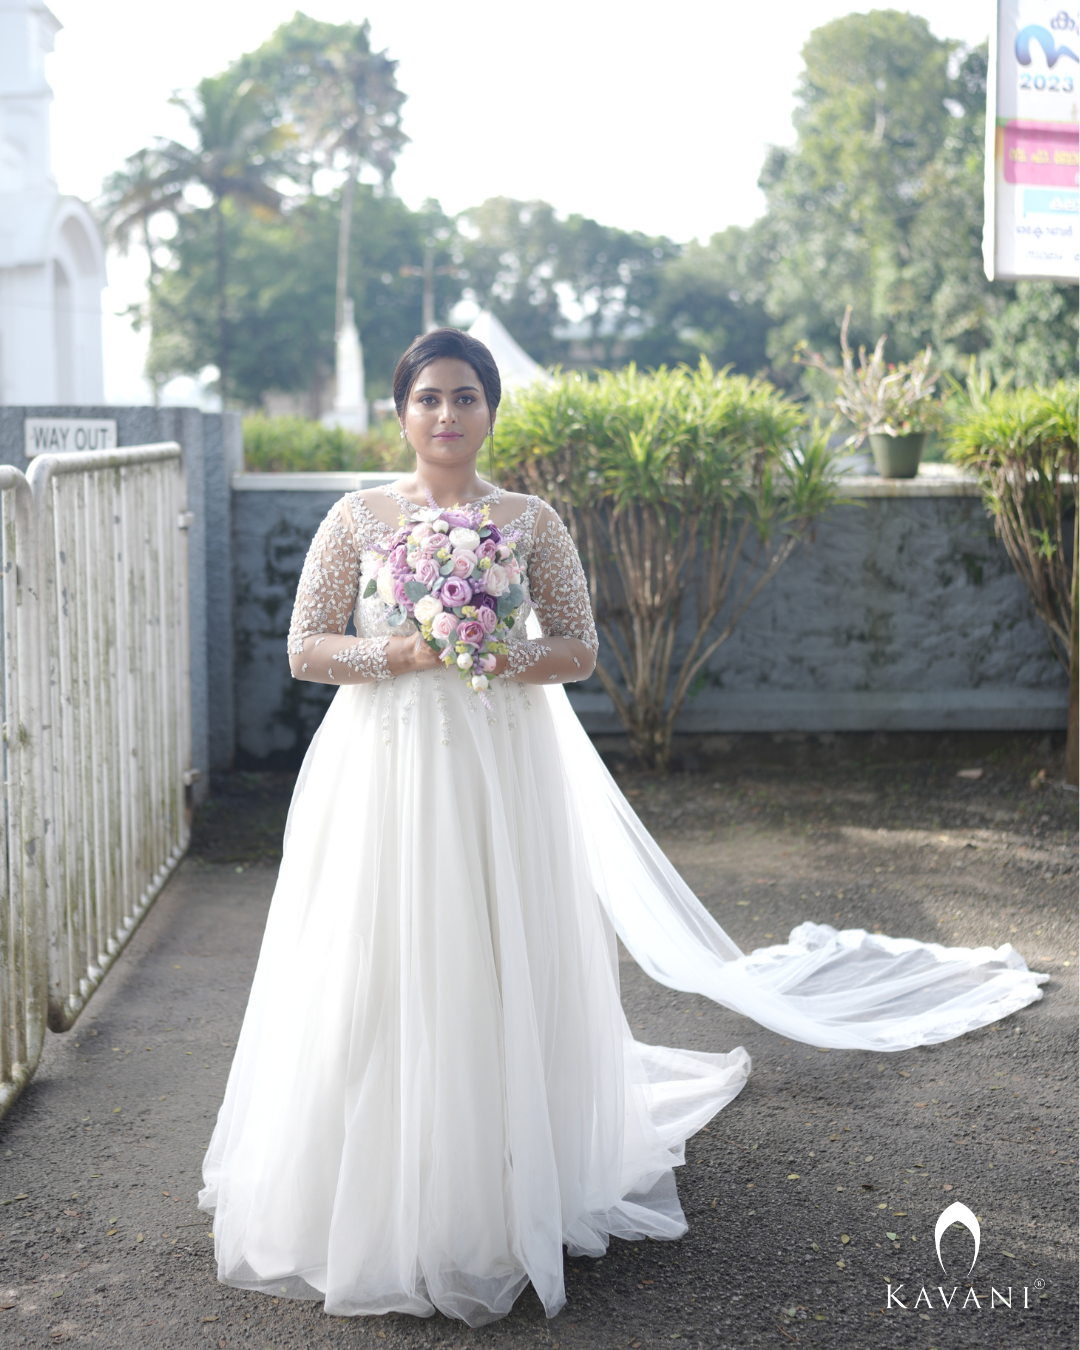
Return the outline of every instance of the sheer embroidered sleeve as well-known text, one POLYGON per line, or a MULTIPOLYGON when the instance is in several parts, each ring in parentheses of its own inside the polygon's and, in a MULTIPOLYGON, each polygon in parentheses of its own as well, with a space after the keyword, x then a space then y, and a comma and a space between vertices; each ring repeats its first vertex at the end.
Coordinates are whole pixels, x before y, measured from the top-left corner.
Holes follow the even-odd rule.
POLYGON ((393 677, 386 660, 387 637, 364 638, 346 635, 345 630, 356 605, 362 561, 362 542, 344 499, 330 510, 312 541, 299 582, 288 639, 290 667, 295 678, 331 684, 367 682, 393 677))
POLYGON ((563 522, 550 506, 542 504, 534 527, 528 566, 528 576, 531 599, 544 636, 540 639, 511 643, 506 674, 529 683, 572 682, 588 678, 593 673, 598 644, 586 580, 574 542, 563 522))

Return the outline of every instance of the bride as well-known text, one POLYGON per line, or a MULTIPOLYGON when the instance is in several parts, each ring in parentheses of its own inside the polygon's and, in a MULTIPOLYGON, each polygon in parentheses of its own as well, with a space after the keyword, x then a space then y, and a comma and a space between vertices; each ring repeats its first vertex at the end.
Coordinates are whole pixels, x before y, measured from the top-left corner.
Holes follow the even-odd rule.
POLYGON ((416 339, 394 373, 394 399, 417 469, 394 486, 346 495, 316 533, 300 581, 288 646, 294 676, 341 686, 307 754, 290 810, 281 869, 226 1093, 205 1161, 200 1207, 213 1213, 219 1279, 231 1285, 321 1301, 331 1315, 442 1312, 476 1326, 505 1315, 530 1281, 550 1318, 564 1305, 563 1254, 601 1256, 611 1236, 675 1238, 687 1231, 673 1180, 686 1140, 739 1092, 751 1070, 747 1052, 703 1053, 636 1043, 621 1008, 615 935, 655 980, 708 996, 789 1037, 820 1046, 899 1050, 960 1035, 1040 998, 1040 982, 1011 948, 960 950, 804 923, 785 945, 743 955, 695 898, 638 821, 591 746, 559 686, 591 675, 598 645, 584 577, 571 537, 555 512, 540 499, 503 491, 477 477, 476 458, 494 425, 501 385, 491 353, 469 335, 445 328, 416 339), (370 551, 430 502, 485 507, 502 533, 517 534, 530 626, 515 625, 484 704, 416 635, 393 635, 378 596, 361 600, 380 558, 370 551))

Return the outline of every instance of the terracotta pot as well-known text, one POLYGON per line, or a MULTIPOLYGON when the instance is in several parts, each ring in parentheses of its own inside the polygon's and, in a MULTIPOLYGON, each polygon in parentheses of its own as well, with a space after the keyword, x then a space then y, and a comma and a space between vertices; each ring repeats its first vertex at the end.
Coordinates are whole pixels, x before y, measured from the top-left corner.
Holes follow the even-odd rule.
POLYGON ((896 436, 880 433, 871 434, 869 438, 874 459, 879 475, 884 478, 912 478, 916 476, 925 448, 928 433, 922 432, 896 436))

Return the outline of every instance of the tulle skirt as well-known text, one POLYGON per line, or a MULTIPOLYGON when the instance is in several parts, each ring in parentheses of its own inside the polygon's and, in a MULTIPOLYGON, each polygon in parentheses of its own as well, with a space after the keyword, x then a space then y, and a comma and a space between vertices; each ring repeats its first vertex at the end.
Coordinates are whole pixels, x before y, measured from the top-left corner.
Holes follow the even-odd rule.
POLYGON ((226 1094, 204 1164, 200 1207, 213 1212, 218 1277, 227 1284, 324 1302, 329 1314, 444 1313, 476 1326, 505 1315, 529 1281, 551 1317, 564 1305, 563 1253, 602 1255, 611 1236, 675 1238, 687 1230, 673 1182, 687 1139, 738 1094, 751 1068, 744 1049, 714 1055, 635 1042, 620 1005, 616 933, 651 977, 676 989, 702 993, 793 1039, 821 1046, 897 1051, 959 1035, 1038 999, 1045 976, 1030 972, 1013 948, 956 949, 804 923, 782 945, 743 955, 695 897, 642 826, 601 762, 561 690, 495 681, 489 711, 453 674, 429 672, 339 689, 305 760, 292 805, 281 869, 226 1094))
POLYGON ((496 681, 490 712, 453 674, 427 672, 381 683, 340 688, 309 751, 292 805, 284 855, 226 1094, 204 1165, 200 1207, 213 1211, 218 1277, 226 1283, 292 1297, 320 1298, 330 1314, 442 1311, 476 1326, 505 1314, 529 1281, 552 1317, 563 1305, 563 1253, 602 1255, 611 1236, 675 1238, 686 1230, 671 1170, 683 1161, 684 1141, 739 1092, 750 1069, 745 1051, 713 1055, 635 1043, 621 1008, 614 929, 597 897, 545 690, 496 681))

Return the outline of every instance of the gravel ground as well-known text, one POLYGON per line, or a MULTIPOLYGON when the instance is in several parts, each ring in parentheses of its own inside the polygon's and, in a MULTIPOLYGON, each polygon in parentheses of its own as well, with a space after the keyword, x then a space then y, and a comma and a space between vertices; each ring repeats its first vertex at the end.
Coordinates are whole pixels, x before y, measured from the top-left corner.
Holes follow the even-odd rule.
POLYGON ((893 1056, 821 1051, 786 1041, 711 1003, 657 987, 628 959, 622 963, 624 1007, 642 1040, 711 1050, 746 1045, 755 1071, 738 1099, 689 1143, 678 1183, 690 1230, 679 1243, 614 1241, 605 1259, 566 1261, 567 1307, 549 1323, 529 1290, 505 1321, 473 1331, 441 1317, 327 1318, 318 1307, 225 1288, 215 1282, 208 1222, 195 1208, 200 1161, 222 1093, 270 898, 288 779, 242 774, 216 784, 192 852, 73 1031, 49 1038, 40 1074, 0 1128, 0 1346, 75 1343, 103 1347, 460 1347, 645 1348, 676 1341, 706 1350, 760 1346, 936 1348, 1070 1346, 1076 1343, 1076 797, 1057 787, 1053 746, 1016 737, 930 743, 923 738, 774 743, 760 739, 692 747, 683 760, 697 767, 660 783, 624 768, 616 744, 609 759, 647 824, 720 922, 745 948, 768 944, 804 918, 965 945, 1010 941, 1051 979, 1041 1004, 951 1043, 893 1056), (970 1239, 954 1228, 942 1242, 951 1281, 937 1267, 932 1230, 940 1211, 958 1199, 980 1216, 983 1246, 969 1282, 970 1239), (1012 1307, 990 1308, 992 1288, 1012 1297, 1012 1307), (956 777, 959 768, 982 768, 979 780, 956 777), (957 1295, 943 1311, 937 1283, 957 1295), (888 1306, 889 1280, 905 1305, 888 1306), (914 1305, 924 1283, 933 1302, 914 1305))

